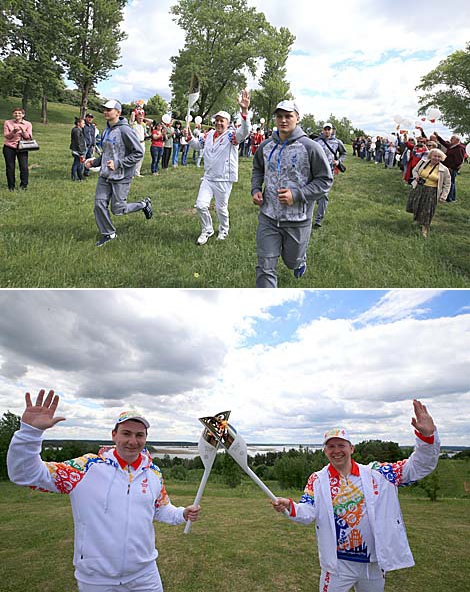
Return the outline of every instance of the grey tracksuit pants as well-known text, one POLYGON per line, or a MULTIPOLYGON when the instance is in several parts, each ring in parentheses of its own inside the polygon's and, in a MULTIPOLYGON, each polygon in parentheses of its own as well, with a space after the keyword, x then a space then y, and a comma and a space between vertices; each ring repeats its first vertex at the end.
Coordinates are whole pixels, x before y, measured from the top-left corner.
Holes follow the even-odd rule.
POLYGON ((116 230, 112 222, 109 209, 109 205, 111 205, 111 212, 115 215, 122 215, 142 210, 145 206, 145 203, 141 201, 128 204, 127 199, 130 189, 131 180, 126 180, 115 182, 99 177, 96 189, 94 212, 95 218, 99 231, 103 235, 108 235, 113 234, 116 230))
POLYGON ((277 288, 277 273, 276 269, 279 256, 281 256, 286 266, 290 269, 298 269, 306 260, 306 254, 312 227, 311 219, 306 225, 291 224, 293 225, 278 226, 278 222, 260 213, 256 237, 258 261, 256 268, 256 287, 263 288, 277 288))

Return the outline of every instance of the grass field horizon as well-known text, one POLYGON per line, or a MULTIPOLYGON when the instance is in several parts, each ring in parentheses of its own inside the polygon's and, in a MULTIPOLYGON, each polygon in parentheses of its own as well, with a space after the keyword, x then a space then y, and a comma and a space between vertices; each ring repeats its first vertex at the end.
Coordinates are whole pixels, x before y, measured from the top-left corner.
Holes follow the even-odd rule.
MULTIPOLYGON (((223 586, 231 592, 314 592, 318 590, 319 566, 313 524, 307 527, 294 524, 274 512, 264 494, 249 480, 232 490, 210 478, 202 500, 202 519, 193 525, 190 535, 184 535, 182 526, 175 527, 160 523, 156 523, 156 545, 159 551, 158 564, 166 592, 202 592, 223 586)), ((3 481, 0 485, 0 588, 5 592, 69 592, 76 589, 72 566, 73 544, 73 523, 68 496, 41 493, 3 481)), ((442 592, 466 592, 470 575, 467 558, 469 496, 464 497, 461 480, 468 474, 469 466, 465 461, 444 461, 444 476, 454 475, 444 497, 433 503, 426 499, 422 490, 406 488, 400 491, 400 501, 416 566, 388 573, 386 592, 417 592, 429 588, 442 592), (458 491, 459 498, 451 497, 458 491)), ((167 479, 166 486, 173 503, 180 506, 192 503, 198 485, 197 481, 178 481, 167 479)), ((276 482, 267 482, 275 495, 299 499, 301 492, 296 490, 281 490, 276 482)))
MULTIPOLYGON (((69 148, 70 132, 79 107, 49 103, 49 125, 39 124, 39 109, 28 110, 41 151, 30 154, 30 184, 27 192, 7 192, 4 162, 0 166, 0 288, 114 288, 119 287, 228 288, 255 287, 257 208, 250 202, 251 159, 240 158, 240 180, 234 187, 230 201, 231 230, 229 238, 222 243, 212 238, 203 248, 195 245, 200 227, 194 204, 203 170, 196 167, 190 158, 188 167, 169 168, 156 177, 149 175, 150 159, 148 146, 143 170, 145 177, 133 180, 129 201, 135 201, 149 195, 153 198, 154 217, 147 222, 141 213, 114 218, 119 238, 99 250, 94 245, 98 235, 93 214, 96 173, 83 183, 72 183, 70 179, 71 157, 69 148)), ((352 288, 437 287, 463 288, 470 286, 470 237, 467 229, 470 216, 470 166, 464 165, 458 179, 458 202, 439 206, 427 241, 423 239, 405 209, 408 188, 402 182, 400 172, 362 161, 348 154, 346 173, 337 177, 330 195, 330 205, 322 228, 314 232, 309 246, 307 274, 299 282, 281 261, 278 267, 280 287, 352 288)), ((0 119, 8 118, 16 100, 8 99, 0 104, 0 119)), ((105 121, 101 114, 94 114, 101 130, 105 121)))

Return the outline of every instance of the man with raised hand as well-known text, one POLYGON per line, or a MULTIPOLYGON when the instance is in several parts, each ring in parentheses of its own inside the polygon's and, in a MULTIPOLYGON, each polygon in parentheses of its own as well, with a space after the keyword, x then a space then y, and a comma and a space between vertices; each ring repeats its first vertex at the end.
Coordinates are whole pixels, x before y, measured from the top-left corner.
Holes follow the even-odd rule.
POLYGON ((324 434, 324 451, 331 464, 310 476, 299 503, 294 503, 292 499, 280 498, 272 504, 277 512, 288 510, 292 521, 306 525, 315 520, 321 572, 319 592, 348 592, 354 586, 355 592, 380 592, 384 590, 386 572, 412 566, 414 562, 408 542, 398 499, 397 487, 409 485, 431 473, 437 466, 440 448, 438 434, 431 415, 420 401, 413 400, 414 414, 411 421, 416 437, 415 449, 409 459, 385 463, 373 462, 366 466, 355 462, 352 458, 354 447, 347 431, 343 428, 333 428, 324 434))
POLYGON ((256 268, 256 287, 265 288, 277 288, 277 263, 280 255, 288 268, 293 270, 295 278, 299 279, 305 274, 306 268, 307 250, 311 232, 314 203, 328 194, 333 181, 332 173, 326 157, 319 145, 308 137, 299 125, 300 117, 299 109, 294 101, 284 100, 277 105, 275 112, 277 130, 268 139, 261 143, 254 155, 251 188, 253 203, 260 206, 259 220, 256 238, 258 262, 256 268))
MULTIPOLYGON (((250 121, 248 109, 250 104, 250 97, 247 90, 243 90, 238 100, 241 110, 241 125, 236 129, 230 124, 231 120, 230 114, 225 111, 220 111, 214 115, 215 123, 215 130, 209 131, 204 140, 204 175, 201 182, 195 206, 199 216, 201 225, 201 232, 196 242, 199 246, 204 245, 214 234, 213 224, 209 208, 211 202, 214 197, 217 217, 219 222, 217 239, 221 241, 227 238, 229 231, 229 219, 228 202, 232 189, 233 183, 238 181, 238 158, 239 154, 238 145, 243 142, 250 132, 250 121)), ((186 131, 188 144, 196 150, 200 149, 198 138, 192 138, 188 127, 186 131)))
POLYGON ((144 154, 141 144, 134 131, 129 125, 126 118, 121 116, 122 107, 118 101, 109 100, 102 106, 107 125, 102 135, 102 153, 95 159, 91 158, 85 161, 85 168, 101 167, 96 189, 94 213, 97 226, 101 235, 95 246, 101 247, 117 237, 116 229, 112 222, 109 210, 110 205, 113 215, 123 215, 142 210, 147 220, 152 217, 151 199, 147 197, 140 201, 133 203, 127 203, 131 183, 137 163, 142 159, 144 154))
POLYGON ((74 563, 79 592, 96 592, 133 591, 162 592, 163 588, 156 563, 154 520, 175 525, 198 519, 200 506, 176 507, 172 505, 166 491, 162 475, 145 448, 149 422, 137 412, 127 411, 120 414, 111 432, 115 447, 100 450, 98 454, 89 454, 64 462, 43 462, 40 455, 44 431, 53 427, 66 418, 55 415, 60 398, 51 389, 44 399, 45 391, 41 390, 33 406, 30 394, 26 393, 26 408, 22 416, 20 430, 15 433, 10 444, 7 459, 9 477, 14 483, 46 491, 69 494, 75 526, 74 547, 74 563))

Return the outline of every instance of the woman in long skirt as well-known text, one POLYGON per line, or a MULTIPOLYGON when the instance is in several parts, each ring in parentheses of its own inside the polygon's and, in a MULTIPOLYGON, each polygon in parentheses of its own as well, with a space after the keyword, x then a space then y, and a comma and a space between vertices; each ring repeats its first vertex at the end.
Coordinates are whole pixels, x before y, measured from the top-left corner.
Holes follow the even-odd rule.
POLYGON ((409 195, 406 209, 408 213, 413 213, 413 221, 420 225, 423 237, 427 238, 432 219, 434 215, 438 201, 445 202, 451 186, 451 179, 449 170, 441 163, 445 158, 445 154, 440 150, 435 148, 429 151, 427 159, 421 160, 413 169, 412 173, 413 179, 412 184, 412 188, 409 195))

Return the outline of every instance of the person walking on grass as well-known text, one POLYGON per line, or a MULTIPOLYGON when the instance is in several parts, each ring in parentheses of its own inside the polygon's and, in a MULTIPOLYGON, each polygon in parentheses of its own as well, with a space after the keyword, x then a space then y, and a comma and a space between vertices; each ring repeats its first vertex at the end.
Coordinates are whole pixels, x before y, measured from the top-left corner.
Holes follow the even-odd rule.
POLYGON ((40 454, 44 432, 66 418, 55 415, 60 399, 51 389, 45 398, 45 391, 41 389, 34 405, 28 392, 25 397, 26 408, 21 419, 20 430, 13 435, 7 455, 7 466, 10 479, 17 484, 45 491, 70 495, 75 528, 74 543, 74 563, 79 592, 110 592, 127 591, 164 592, 156 562, 158 554, 155 544, 154 520, 174 525, 197 520, 199 516, 200 506, 176 507, 170 502, 160 469, 154 463, 145 447, 150 423, 138 413, 130 411, 122 412, 114 423, 111 435, 115 446, 102 449, 96 454, 88 454, 65 462, 43 462, 40 454))
MULTIPOLYGON (((346 156, 346 150, 342 141, 336 137, 335 129, 331 123, 327 122, 323 127, 322 133, 313 141, 318 142, 320 146, 324 151, 330 165, 333 175, 337 175, 339 171, 338 166, 341 166, 346 156)), ((322 222, 327 210, 329 199, 329 195, 327 194, 318 200, 318 204, 315 219, 314 229, 321 228, 322 222)), ((362 151, 365 150, 365 143, 362 137, 359 143, 359 156, 363 159, 362 151)))
POLYGON ((432 148, 429 152, 427 158, 421 159, 412 171, 412 188, 409 194, 406 209, 406 211, 413 214, 413 221, 421 226, 421 231, 424 238, 428 237, 431 224, 438 203, 445 203, 451 188, 451 174, 443 162, 447 156, 440 150, 436 148, 432 148))
POLYGON ((153 214, 150 197, 146 197, 138 202, 127 203, 128 196, 136 165, 143 157, 143 150, 134 130, 128 125, 127 119, 121 116, 122 107, 118 101, 109 100, 102 106, 107 125, 102 135, 101 146, 102 152, 96 159, 87 159, 84 166, 88 169, 95 167, 100 167, 99 176, 96 189, 94 210, 95 218, 101 237, 94 246, 101 247, 117 237, 116 229, 112 222, 109 207, 114 215, 123 215, 142 210, 147 220, 151 218, 153 214))
MULTIPOLYGON (((215 198, 215 208, 219 223, 217 239, 221 241, 227 238, 229 231, 229 219, 228 202, 232 189, 233 183, 238 181, 238 161, 239 151, 238 147, 250 133, 250 121, 248 111, 250 103, 250 97, 248 91, 244 90, 238 100, 241 110, 241 125, 236 129, 230 125, 231 116, 225 111, 220 111, 215 114, 215 130, 209 131, 204 140, 204 174, 200 186, 195 206, 200 220, 201 232, 196 242, 199 246, 204 245, 214 234, 213 224, 209 208, 211 201, 215 198)), ((188 126, 186 132, 187 140, 196 151, 201 149, 198 137, 193 138, 188 126)))
POLYGON ((431 473, 436 468, 440 449, 439 438, 431 415, 420 401, 413 400, 414 415, 411 421, 416 437, 415 448, 410 458, 396 462, 373 462, 368 465, 357 464, 352 457, 354 449, 349 433, 343 428, 335 428, 325 432, 323 446, 330 464, 311 475, 299 503, 286 498, 279 498, 272 504, 277 513, 288 509, 291 521, 307 525, 315 521, 321 571, 319 592, 349 592, 354 585, 355 592, 380 592, 384 590, 386 572, 413 566, 414 562, 408 542, 398 499, 397 487, 411 484, 431 473))
POLYGON ((85 157, 87 150, 87 145, 84 131, 85 121, 83 118, 75 118, 75 125, 71 132, 71 138, 70 149, 72 154, 73 160, 71 171, 71 177, 72 181, 83 181, 83 173, 85 157))
POLYGON ((277 105, 275 112, 277 129, 270 138, 261 143, 254 155, 251 185, 252 202, 260 208, 256 238, 258 262, 256 268, 256 287, 267 288, 277 288, 277 263, 280 255, 288 268, 294 270, 294 276, 299 279, 305 274, 306 268, 307 250, 311 233, 314 203, 327 196, 333 181, 333 174, 325 154, 319 144, 309 138, 298 124, 300 120, 299 110, 294 101, 284 100, 277 105))
MULTIPOLYGON (((96 147, 96 126, 93 121, 94 117, 92 113, 87 113, 85 117, 85 124, 83 130, 85 136, 86 144, 86 149, 85 160, 93 157, 96 147)), ((83 175, 85 177, 89 177, 90 171, 85 168, 83 175)))

